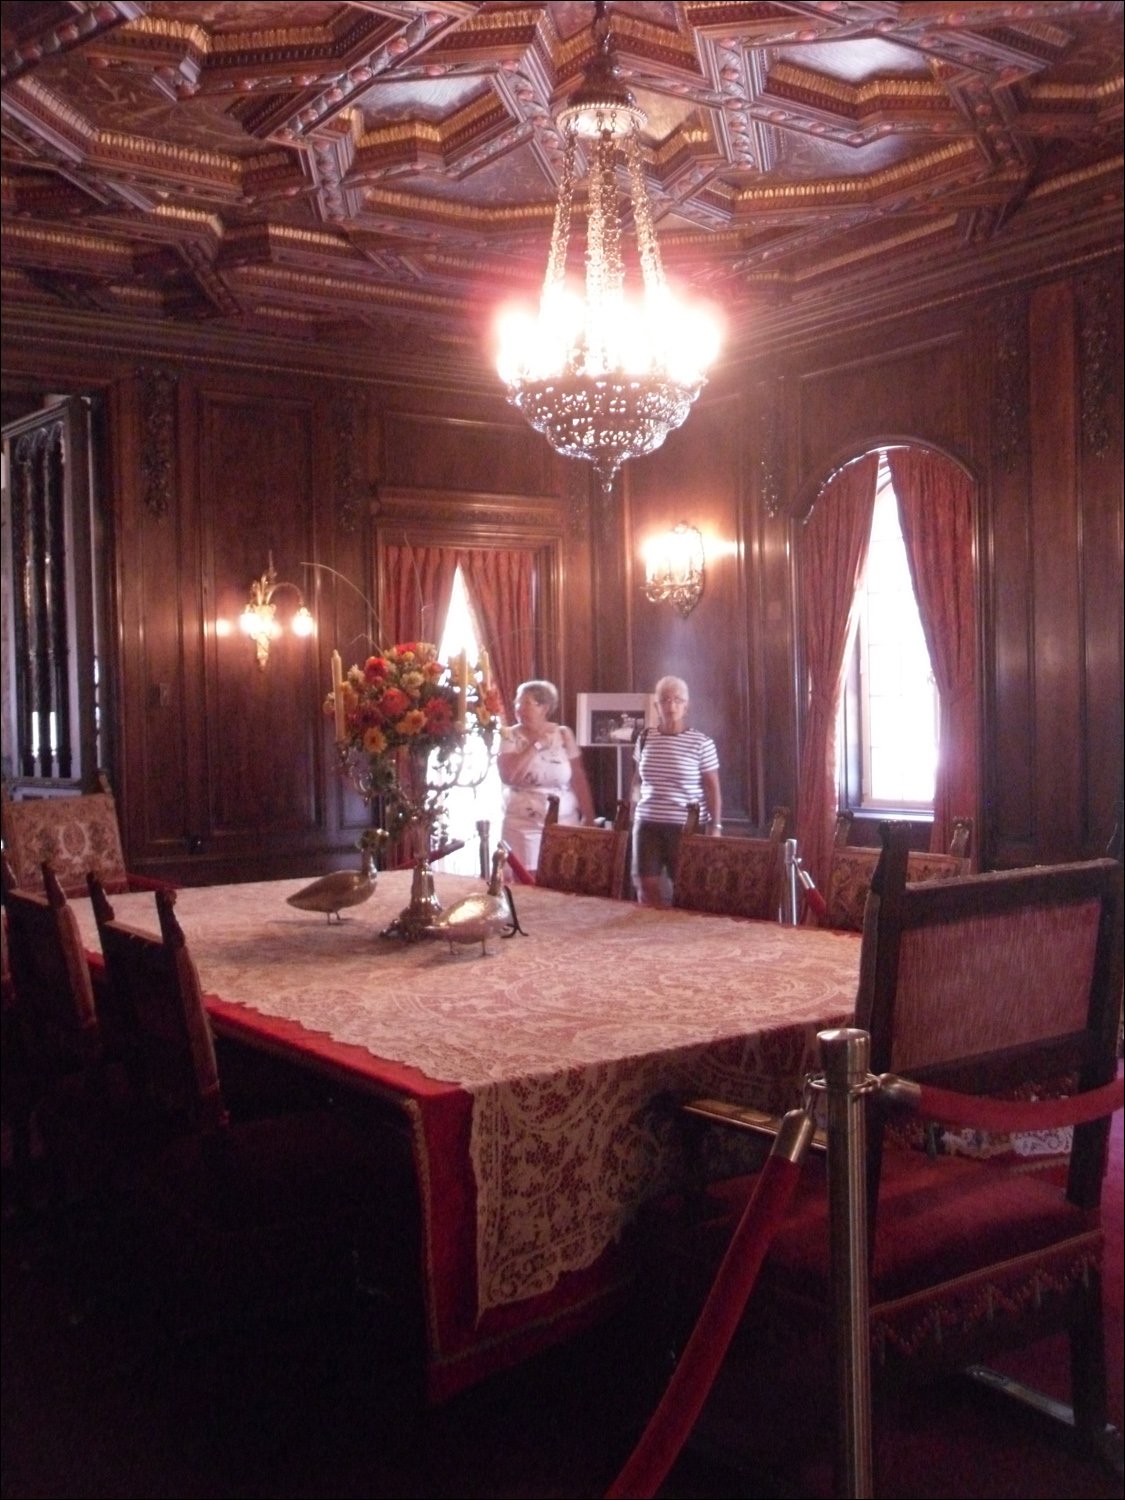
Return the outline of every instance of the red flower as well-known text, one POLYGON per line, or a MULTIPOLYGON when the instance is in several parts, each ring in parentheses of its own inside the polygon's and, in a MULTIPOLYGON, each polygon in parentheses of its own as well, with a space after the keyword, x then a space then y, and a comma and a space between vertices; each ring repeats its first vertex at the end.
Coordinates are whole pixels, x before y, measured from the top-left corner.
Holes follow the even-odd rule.
POLYGON ((365 664, 364 673, 365 679, 372 684, 377 684, 386 679, 390 672, 390 665, 384 658, 377 656, 371 656, 365 664))
POLYGON ((411 702, 407 695, 397 688, 387 688, 380 701, 380 707, 387 718, 393 720, 398 718, 406 712, 411 706, 411 702))
POLYGON ((427 724, 427 731, 431 734, 438 736, 442 735, 450 728, 453 718, 452 708, 448 701, 440 696, 435 696, 425 703, 424 708, 427 724))

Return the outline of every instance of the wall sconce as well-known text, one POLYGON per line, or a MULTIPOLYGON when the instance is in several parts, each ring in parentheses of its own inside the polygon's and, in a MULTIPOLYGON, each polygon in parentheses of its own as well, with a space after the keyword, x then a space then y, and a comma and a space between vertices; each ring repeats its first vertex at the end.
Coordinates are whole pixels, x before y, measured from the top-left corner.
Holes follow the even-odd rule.
POLYGON ((670 602, 685 619, 698 602, 703 590, 704 578, 704 562, 703 539, 697 528, 681 523, 670 531, 645 543, 642 551, 646 570, 645 595, 653 603, 670 602))
POLYGON ((258 665, 263 670, 268 662, 271 641, 280 637, 283 632, 278 617, 274 597, 283 591, 289 591, 296 595, 297 607, 290 622, 290 629, 298 636, 307 637, 313 633, 315 625, 312 615, 304 604, 301 591, 297 585, 277 578, 271 551, 268 555, 268 567, 261 577, 253 581, 250 588, 250 598, 240 617, 240 628, 255 642, 258 665))

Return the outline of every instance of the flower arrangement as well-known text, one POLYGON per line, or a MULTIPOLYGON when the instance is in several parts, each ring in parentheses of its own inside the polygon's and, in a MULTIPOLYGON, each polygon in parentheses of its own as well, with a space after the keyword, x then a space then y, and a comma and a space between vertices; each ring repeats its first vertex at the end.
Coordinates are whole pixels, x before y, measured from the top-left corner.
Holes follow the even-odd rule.
POLYGON ((457 780, 457 770, 450 762, 461 757, 468 734, 482 735, 489 747, 498 728, 501 703, 485 651, 474 669, 463 652, 446 665, 438 659, 438 649, 433 643, 413 642, 396 645, 368 658, 363 666, 353 665, 344 673, 338 651, 333 653, 333 691, 325 701, 325 714, 334 719, 338 751, 364 795, 391 795, 402 801, 421 800, 431 756, 443 787, 428 788, 439 793, 457 780))

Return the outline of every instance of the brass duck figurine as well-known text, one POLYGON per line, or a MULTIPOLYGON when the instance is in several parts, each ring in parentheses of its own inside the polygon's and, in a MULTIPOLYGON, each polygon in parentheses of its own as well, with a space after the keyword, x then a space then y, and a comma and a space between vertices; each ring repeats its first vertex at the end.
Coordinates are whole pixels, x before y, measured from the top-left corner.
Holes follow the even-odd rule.
POLYGON ((356 846, 363 852, 360 871, 338 871, 319 878, 286 899, 290 905, 300 910, 325 913, 330 924, 334 915, 338 924, 344 920, 340 915, 342 909, 364 903, 375 893, 378 872, 374 868, 375 853, 389 841, 389 834, 381 828, 364 832, 356 846))
POLYGON ((504 884, 503 874, 508 852, 499 844, 492 858, 491 877, 485 892, 464 898, 442 912, 427 931, 428 936, 440 937, 452 944, 481 943, 482 955, 488 955, 487 940, 494 936, 509 938, 524 931, 519 924, 510 888, 504 884))

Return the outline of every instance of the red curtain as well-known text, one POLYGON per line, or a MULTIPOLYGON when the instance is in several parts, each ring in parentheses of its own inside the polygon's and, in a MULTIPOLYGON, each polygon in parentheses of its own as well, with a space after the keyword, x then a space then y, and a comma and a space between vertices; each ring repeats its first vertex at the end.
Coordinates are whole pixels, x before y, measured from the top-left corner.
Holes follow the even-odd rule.
POLYGON ((533 676, 535 668, 535 554, 529 550, 510 549, 478 550, 462 550, 460 557, 470 601, 476 614, 484 645, 489 652, 494 674, 510 722, 514 693, 519 684, 533 676))
POLYGON ((798 836, 803 862, 821 886, 827 877, 837 804, 837 721, 846 669, 846 649, 851 636, 857 595, 868 550, 878 468, 878 453, 870 453, 840 471, 822 488, 800 538, 801 632, 809 695, 799 777, 798 802, 798 836))
POLYGON ((940 712, 939 748, 931 848, 935 853, 947 850, 955 817, 976 817, 978 792, 977 616, 974 560, 973 483, 961 468, 948 459, 923 449, 890 449, 888 457, 916 599, 938 689, 940 712))
POLYGON ((437 546, 415 546, 405 543, 401 545, 387 545, 384 551, 385 589, 381 604, 381 622, 385 646, 420 640, 439 644, 451 601, 454 578, 460 555, 457 549, 437 546))

